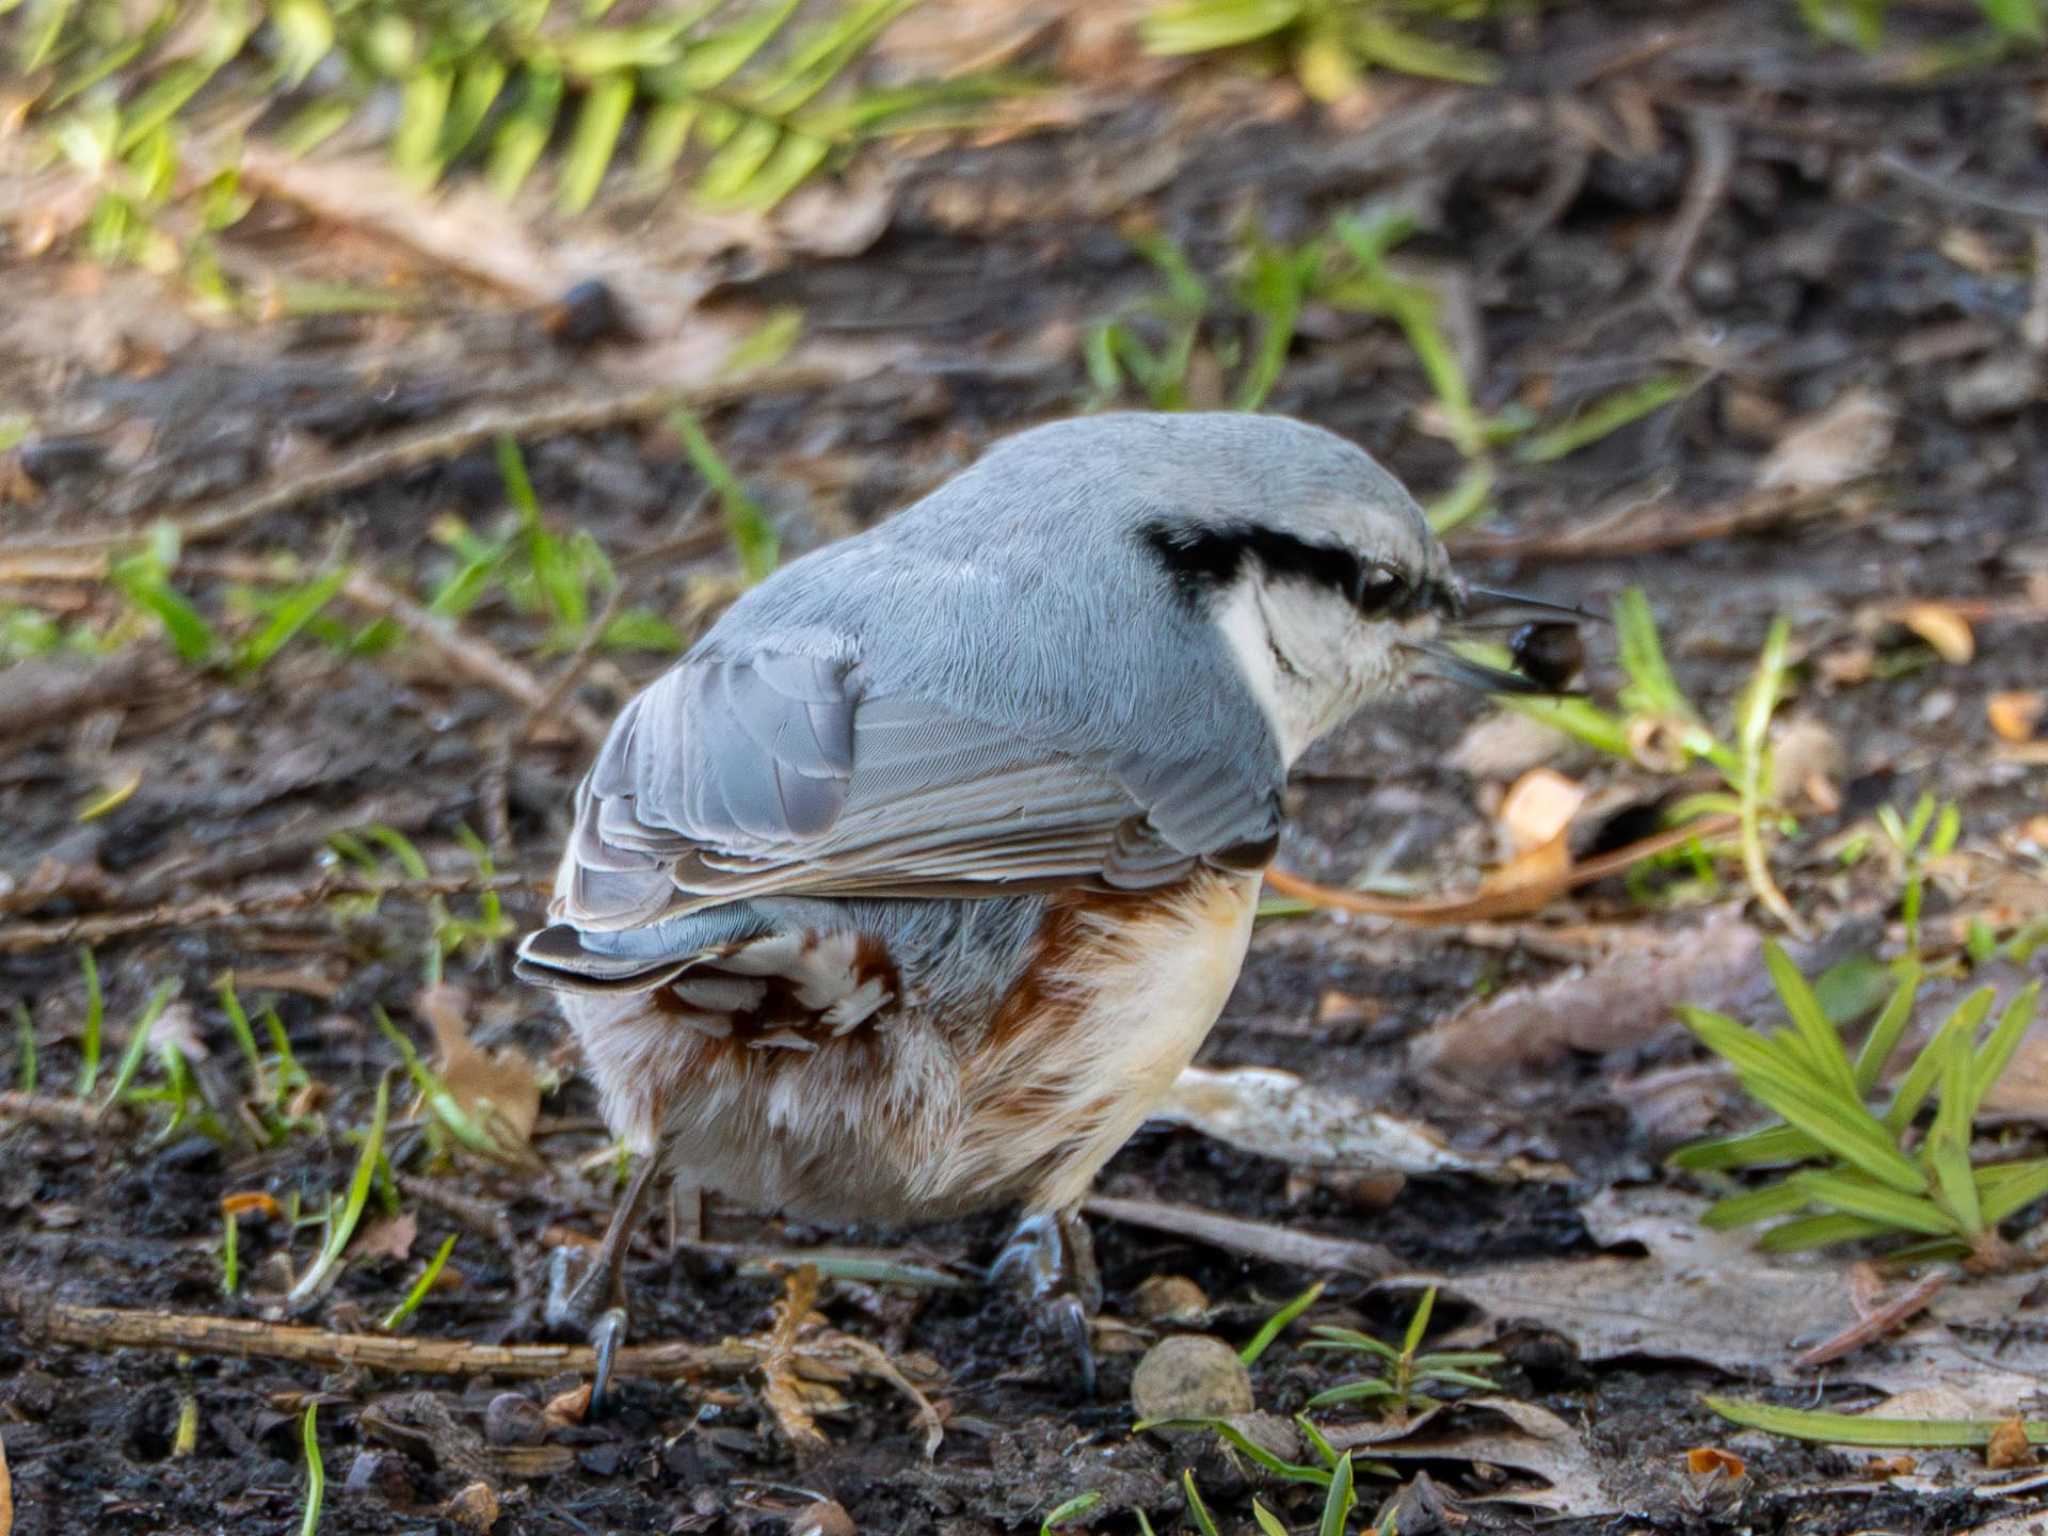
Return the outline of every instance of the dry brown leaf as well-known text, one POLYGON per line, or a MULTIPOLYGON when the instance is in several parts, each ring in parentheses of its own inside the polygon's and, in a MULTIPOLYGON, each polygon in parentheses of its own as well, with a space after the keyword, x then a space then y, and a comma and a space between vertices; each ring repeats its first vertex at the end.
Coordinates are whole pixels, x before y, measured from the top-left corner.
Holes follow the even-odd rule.
POLYGON ((1527 771, 1513 784, 1502 801, 1498 819, 1510 847, 1519 857, 1560 843, 1564 833, 1586 800, 1587 792, 1583 786, 1551 768, 1539 767, 1527 771))
POLYGON ((418 1224, 416 1216, 409 1212, 401 1212, 398 1216, 378 1218, 366 1224, 349 1245, 348 1257, 358 1260, 385 1258, 400 1262, 409 1256, 417 1235, 418 1224))
POLYGON ((282 1207, 274 1197, 263 1191, 242 1191, 224 1195, 220 1200, 223 1217, 238 1217, 254 1214, 266 1219, 282 1216, 282 1207))
POLYGON ((433 1028, 437 1052, 436 1069, 460 1107, 498 1135, 510 1151, 527 1148, 538 1113, 540 1093, 533 1063, 522 1052, 508 1045, 486 1053, 472 1044, 468 1037, 467 996, 459 989, 445 984, 423 989, 414 1006, 433 1028))
POLYGON ((2017 1414, 1997 1424, 1986 1446, 1986 1463, 1993 1470, 2010 1470, 2035 1466, 2038 1459, 2035 1449, 2029 1439, 2025 1420, 2017 1414))
POLYGON ((2018 743, 2030 741, 2048 708, 2048 697, 2038 690, 2013 690, 1994 693, 1986 703, 1987 718, 1994 732, 2005 741, 2018 743))
POLYGON ((544 1406, 543 1415, 550 1427, 559 1428, 582 1423, 587 1415, 592 1393, 591 1383, 585 1382, 550 1399, 544 1406))
POLYGON ((4 1435, 0 1435, 0 1536, 11 1536, 14 1523, 11 1478, 5 1454, 4 1435))
POLYGON ((1717 1447, 1700 1446, 1691 1448, 1686 1452, 1687 1470, 1697 1478, 1723 1474, 1732 1481, 1746 1476, 1746 1465, 1742 1458, 1733 1453, 1717 1447))
POLYGON ((1795 422, 1759 467, 1757 484, 1760 489, 1783 488, 1817 491, 1841 485, 1875 472, 1891 448, 1897 415, 1891 403, 1866 389, 1850 389, 1825 410, 1795 422))
MULTIPOLYGON (((1545 1486, 1505 1488, 1468 1501, 1512 1503, 1584 1516, 1606 1513, 1621 1507, 1584 1438, 1565 1420, 1536 1405, 1500 1396, 1462 1400, 1452 1410, 1461 1418, 1471 1411, 1506 1418, 1509 1426, 1461 1429, 1429 1436, 1413 1436, 1391 1439, 1353 1439, 1353 1425, 1328 1426, 1327 1438, 1337 1451, 1368 1444, 1374 1460, 1448 1459, 1528 1473, 1542 1479, 1545 1486)), ((1409 1421, 1411 1430, 1435 1414, 1409 1421)), ((1376 1427, 1364 1427, 1370 1436, 1376 1427)))
POLYGON ((1909 604, 1899 614, 1900 621, 1922 639, 1945 661, 1954 665, 1968 664, 1975 656, 1974 633, 1968 620, 1954 608, 1940 603, 1923 601, 1909 604))

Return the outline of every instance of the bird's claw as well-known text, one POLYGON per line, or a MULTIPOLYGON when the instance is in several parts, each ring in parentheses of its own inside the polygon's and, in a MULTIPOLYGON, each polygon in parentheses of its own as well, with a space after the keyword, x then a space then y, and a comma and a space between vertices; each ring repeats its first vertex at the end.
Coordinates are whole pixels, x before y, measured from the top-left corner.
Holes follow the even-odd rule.
POLYGON ((548 1292, 543 1313, 544 1322, 551 1332, 584 1334, 595 1355, 587 1417, 600 1418, 609 1404, 609 1386, 619 1348, 628 1334, 629 1314, 604 1263, 592 1260, 577 1267, 573 1249, 558 1246, 551 1253, 548 1270, 548 1292), (613 1303, 598 1310, 606 1300, 613 1303))
POLYGON ((1095 1396, 1096 1372, 1089 1322, 1102 1303, 1102 1290, 1089 1231, 1076 1212, 1033 1214, 1023 1219, 990 1269, 990 1283, 1013 1291, 1044 1335, 1060 1340, 1075 1366, 1083 1397, 1095 1396))

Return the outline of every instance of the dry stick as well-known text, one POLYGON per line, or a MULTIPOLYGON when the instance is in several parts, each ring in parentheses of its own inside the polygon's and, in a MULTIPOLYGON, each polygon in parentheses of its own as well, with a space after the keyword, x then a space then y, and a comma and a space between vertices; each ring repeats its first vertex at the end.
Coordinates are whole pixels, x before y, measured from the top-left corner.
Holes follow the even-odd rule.
POLYGON ((1686 127, 1694 152, 1693 174, 1689 179, 1661 257, 1662 271, 1657 282, 1660 293, 1675 295, 1685 279, 1704 229, 1726 197, 1735 161, 1735 133, 1724 116, 1708 109, 1693 108, 1686 113, 1686 127))
MULTIPOLYGON (((100 1350, 123 1348, 161 1349, 241 1358, 286 1360, 328 1369, 363 1367, 405 1373, 540 1378, 594 1370, 596 1353, 587 1345, 551 1344, 492 1345, 467 1341, 378 1334, 344 1334, 313 1327, 255 1320, 78 1305, 20 1293, 0 1294, 0 1315, 12 1315, 30 1339, 100 1350)), ((712 1346, 674 1343, 628 1346, 618 1352, 617 1373, 655 1381, 699 1376, 738 1377, 762 1362, 761 1346, 728 1339, 712 1346)))
POLYGON ((1317 1235, 1186 1206, 1160 1202, 1097 1196, 1086 1201, 1083 1208, 1092 1215, 1181 1236, 1219 1248, 1309 1270, 1325 1270, 1377 1278, 1399 1267, 1393 1254, 1379 1245, 1317 1235))
POLYGON ((1523 913, 1561 893, 1622 872, 1640 860, 1693 842, 1735 831, 1738 818, 1724 814, 1652 836, 1578 864, 1557 875, 1464 898, 1413 899, 1377 896, 1316 883, 1278 869, 1267 869, 1265 880, 1275 891, 1315 905, 1365 915, 1382 916, 1424 925, 1453 925, 1523 913))
POLYGON ((1757 492, 1683 522, 1663 521, 1633 532, 1608 526, 1576 529, 1563 535, 1452 539, 1452 546, 1462 558, 1544 561, 1600 560, 1665 552, 1705 542, 1768 531, 1788 523, 1834 511, 1849 502, 1848 495, 1860 482, 1835 487, 1768 489, 1757 492))
POLYGON ((539 895, 549 886, 525 874, 503 874, 489 877, 469 875, 380 881, 353 875, 329 875, 304 886, 212 896, 135 911, 105 913, 47 922, 0 926, 0 954, 23 953, 81 943, 92 943, 162 928, 180 928, 305 909, 337 896, 422 897, 489 891, 525 890, 539 895))
MULTIPOLYGON (((342 588, 344 596, 392 620, 437 651, 458 671, 472 680, 494 688, 537 712, 551 701, 550 690, 530 671, 483 640, 463 633, 452 618, 432 612, 361 568, 353 570, 342 588)), ((606 727, 590 710, 572 703, 562 710, 567 722, 589 747, 601 744, 606 727)))
MULTIPOLYGON (((706 407, 754 394, 826 387, 844 381, 843 371, 812 365, 792 364, 691 388, 661 385, 546 407, 481 406, 455 419, 398 438, 368 452, 278 483, 262 486, 183 519, 170 518, 183 548, 222 537, 270 514, 304 502, 446 460, 503 435, 528 439, 577 433, 656 416, 683 402, 706 407)), ((90 532, 57 539, 0 545, 0 580, 5 580, 11 559, 63 555, 96 555, 104 558, 136 543, 139 526, 90 532)))
POLYGON ((1955 1273, 1950 1265, 1935 1269, 1895 1300, 1870 1312, 1854 1325, 1798 1356, 1794 1363, 1799 1368, 1811 1368, 1840 1359, 1883 1337, 1925 1308, 1945 1286, 1955 1273))
POLYGON ((94 1131, 110 1128, 127 1131, 126 1115, 115 1118, 105 1112, 108 1107, 90 1099, 13 1091, 0 1091, 0 1122, 16 1122, 71 1130, 94 1131))

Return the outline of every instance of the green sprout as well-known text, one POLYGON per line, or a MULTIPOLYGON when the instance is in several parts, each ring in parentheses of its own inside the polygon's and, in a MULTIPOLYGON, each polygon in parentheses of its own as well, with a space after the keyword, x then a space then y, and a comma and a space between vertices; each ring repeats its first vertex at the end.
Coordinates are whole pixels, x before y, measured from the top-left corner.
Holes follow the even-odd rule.
POLYGON ((1434 1285, 1425 1291, 1411 1319, 1399 1349, 1356 1330, 1324 1325, 1313 1328, 1315 1339, 1306 1348, 1363 1354, 1381 1361, 1382 1374, 1345 1383, 1313 1396, 1306 1406, 1312 1408, 1369 1401, 1379 1403, 1389 1417, 1406 1418, 1414 1407, 1432 1407, 1437 1400, 1419 1390, 1430 1385, 1498 1391, 1497 1383, 1476 1372, 1502 1363, 1503 1355, 1484 1351, 1418 1352, 1428 1327, 1437 1294, 1434 1285))
POLYGON ((1486 6, 1456 5, 1443 0, 1170 0, 1149 12, 1143 27, 1146 44, 1157 55, 1183 55, 1252 47, 1288 64, 1305 91, 1320 101, 1340 101, 1360 90, 1371 68, 1460 83, 1485 84, 1498 79, 1499 65, 1492 57, 1417 29, 1415 22, 1466 14, 1486 6))
POLYGON ((1676 1166, 1710 1174, 1764 1166, 1792 1168, 1767 1184, 1722 1198, 1702 1219, 1716 1229, 1773 1220, 1758 1242, 1768 1251, 1794 1251, 1861 1239, 1912 1240, 1887 1256, 1896 1260, 1965 1258, 1982 1267, 1999 1268, 2014 1259, 1999 1225, 2048 1192, 2048 1158, 1977 1164, 1971 1156, 1976 1117, 1985 1096, 2007 1068, 2036 1011, 2041 984, 2029 984, 2008 1002, 1987 1034, 1983 1029, 1999 1000, 1989 986, 1971 993, 1929 1037, 1886 1100, 1879 1087, 1912 1018, 1922 970, 1909 956, 1889 999, 1852 1059, 1818 995, 1779 946, 1767 943, 1764 954, 1788 1024, 1768 1033, 1707 1009, 1681 1008, 1681 1017, 1708 1048, 1731 1064, 1748 1095, 1782 1118, 1764 1130, 1692 1144, 1673 1156, 1676 1166), (1932 1120, 1915 1146, 1916 1121, 1931 1102, 1932 1120))

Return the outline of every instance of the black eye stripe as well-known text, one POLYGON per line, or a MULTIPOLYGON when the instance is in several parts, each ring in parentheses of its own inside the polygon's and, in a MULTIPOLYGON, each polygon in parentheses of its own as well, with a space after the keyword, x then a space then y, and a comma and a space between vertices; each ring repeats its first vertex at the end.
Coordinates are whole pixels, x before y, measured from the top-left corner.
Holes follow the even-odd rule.
POLYGON ((1271 578, 1298 580, 1331 590, 1372 616, 1408 611, 1423 594, 1407 577, 1392 567, 1363 562, 1342 547, 1307 541, 1283 532, 1251 524, 1205 525, 1160 523, 1148 523, 1139 530, 1139 540, 1168 575, 1182 603, 1199 610, 1215 592, 1235 581, 1247 559, 1254 559, 1271 578))

